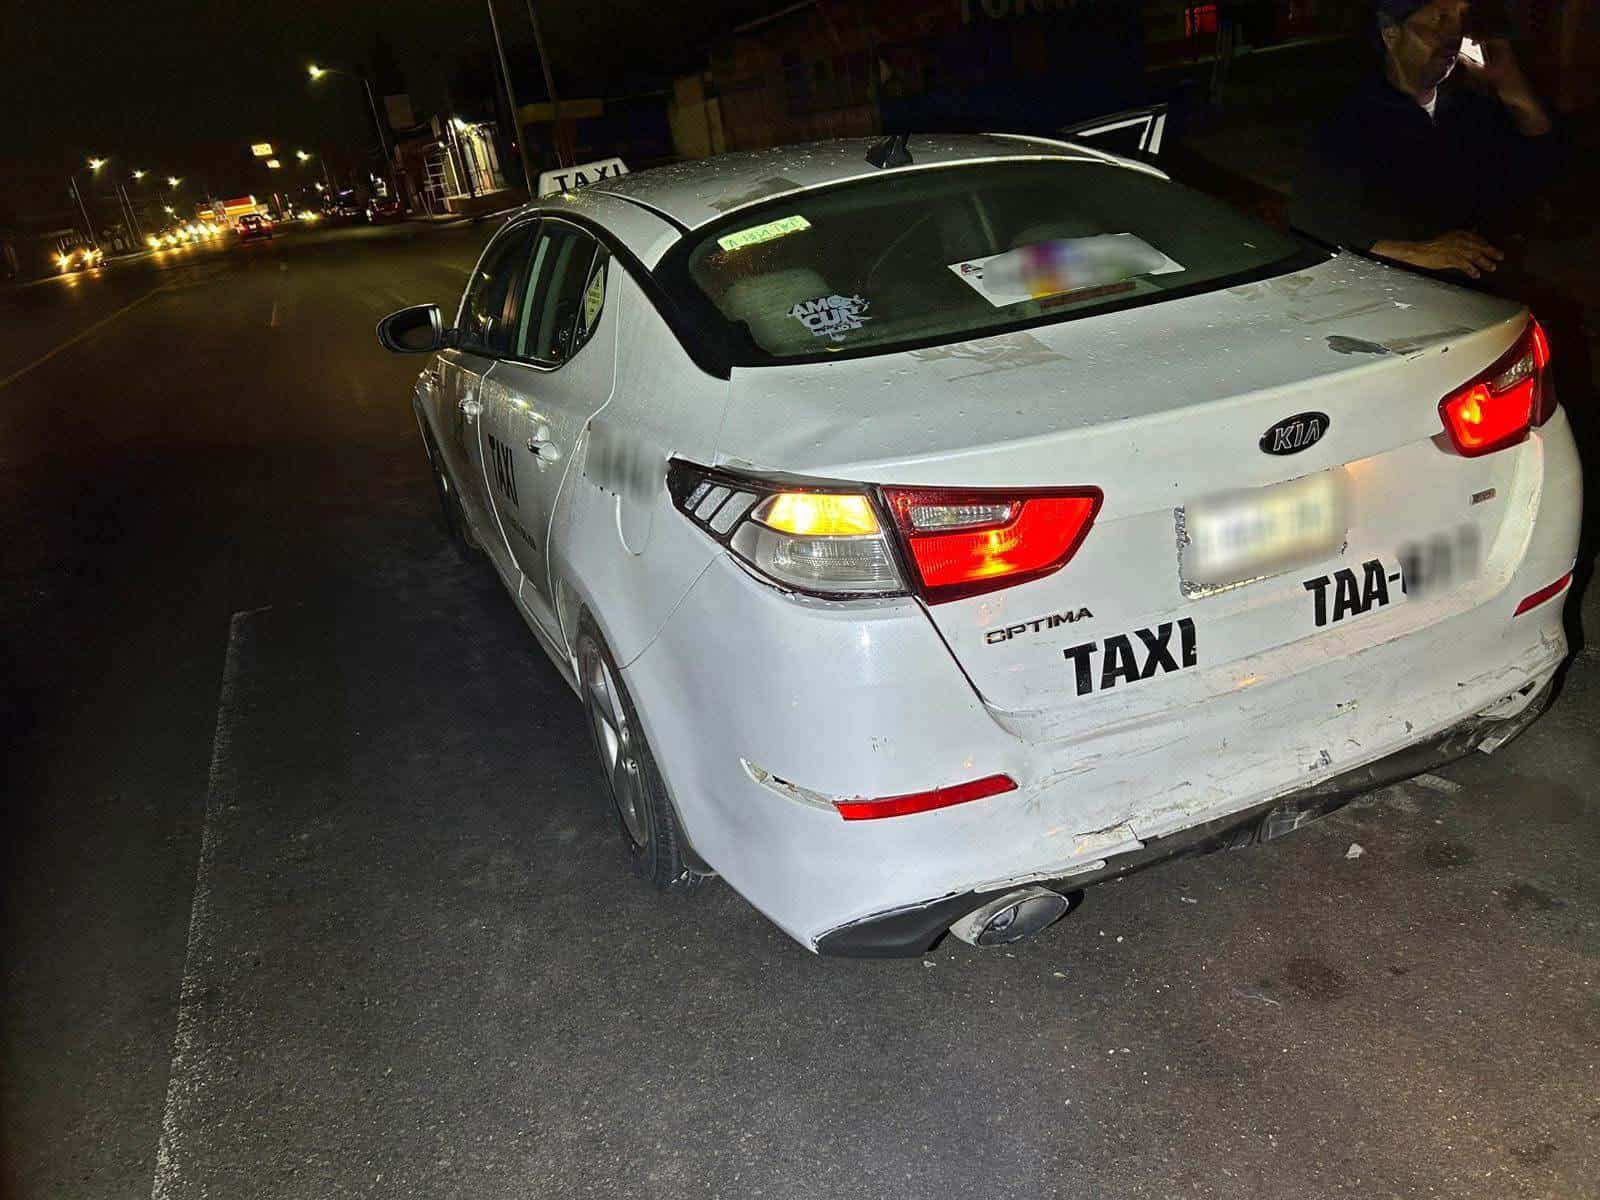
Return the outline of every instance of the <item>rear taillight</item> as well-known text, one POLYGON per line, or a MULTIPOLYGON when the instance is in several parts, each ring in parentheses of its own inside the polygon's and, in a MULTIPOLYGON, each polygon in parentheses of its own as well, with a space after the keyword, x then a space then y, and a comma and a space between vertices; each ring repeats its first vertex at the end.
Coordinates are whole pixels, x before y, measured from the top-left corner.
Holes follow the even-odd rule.
POLYGON ((1551 350, 1547 336, 1541 324, 1534 318, 1530 325, 1535 367, 1538 373, 1538 384, 1532 421, 1534 426, 1542 426, 1553 416, 1557 401, 1557 397, 1553 374, 1548 369, 1551 359, 1551 350))
POLYGON ((766 478, 706 468, 674 459, 667 481, 676 508, 755 571, 780 586, 814 595, 840 599, 917 592, 930 604, 975 595, 1045 576, 1067 564, 1086 535, 1103 500, 1099 488, 1011 489, 952 489, 885 487, 766 478))
POLYGON ((783 588, 836 599, 905 593, 906 587, 872 495, 862 486, 795 484, 712 470, 674 459, 668 474, 669 490, 678 509, 760 575, 783 588))
POLYGON ((924 598, 931 604, 971 596, 1049 575, 1069 562, 1089 530, 1104 498, 1099 488, 1007 490, 964 490, 886 487, 881 489, 909 563, 916 569, 924 598))
POLYGON ((1439 405, 1440 416, 1453 447, 1463 456, 1476 457, 1520 443, 1532 427, 1544 423, 1554 411, 1554 392, 1548 381, 1549 346, 1543 330, 1536 321, 1532 321, 1509 351, 1479 375, 1443 398, 1439 405))

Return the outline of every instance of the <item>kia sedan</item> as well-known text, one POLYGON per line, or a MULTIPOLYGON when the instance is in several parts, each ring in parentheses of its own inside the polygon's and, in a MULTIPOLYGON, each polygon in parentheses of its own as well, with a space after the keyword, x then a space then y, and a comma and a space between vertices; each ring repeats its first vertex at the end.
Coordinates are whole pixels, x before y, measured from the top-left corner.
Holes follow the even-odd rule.
POLYGON ((1574 563, 1580 508, 1579 465, 1540 326, 1518 305, 1308 244, 1173 183, 1154 167, 1071 142, 986 134, 885 146, 849 141, 733 155, 630 174, 532 203, 491 238, 452 317, 425 305, 386 317, 378 333, 389 348, 430 354, 411 400, 453 537, 491 562, 530 630, 584 705, 616 824, 635 873, 668 890, 716 873, 806 948, 847 955, 918 954, 946 933, 990 945, 1038 933, 1085 887, 1179 852, 1282 835, 1361 791, 1506 742, 1538 714, 1566 650, 1560 611, 1574 563))

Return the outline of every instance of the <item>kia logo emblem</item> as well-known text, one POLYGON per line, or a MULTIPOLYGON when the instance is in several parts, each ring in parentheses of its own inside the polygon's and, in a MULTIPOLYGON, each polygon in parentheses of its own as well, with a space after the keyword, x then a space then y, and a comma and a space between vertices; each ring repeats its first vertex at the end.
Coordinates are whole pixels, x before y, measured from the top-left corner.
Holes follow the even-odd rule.
POLYGON ((1293 454, 1308 448, 1320 441, 1329 426, 1329 418, 1326 413, 1314 411, 1297 414, 1279 421, 1273 425, 1261 436, 1259 443, 1262 452, 1273 455, 1284 455, 1293 454))

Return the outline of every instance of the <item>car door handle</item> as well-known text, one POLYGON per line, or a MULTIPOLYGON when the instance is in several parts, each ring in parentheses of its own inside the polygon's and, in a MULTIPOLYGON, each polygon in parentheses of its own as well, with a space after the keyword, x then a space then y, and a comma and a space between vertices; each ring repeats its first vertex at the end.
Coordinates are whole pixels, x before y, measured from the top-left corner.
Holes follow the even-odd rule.
POLYGON ((549 427, 541 424, 526 441, 527 449, 544 463, 557 461, 561 456, 559 447, 555 444, 549 427))

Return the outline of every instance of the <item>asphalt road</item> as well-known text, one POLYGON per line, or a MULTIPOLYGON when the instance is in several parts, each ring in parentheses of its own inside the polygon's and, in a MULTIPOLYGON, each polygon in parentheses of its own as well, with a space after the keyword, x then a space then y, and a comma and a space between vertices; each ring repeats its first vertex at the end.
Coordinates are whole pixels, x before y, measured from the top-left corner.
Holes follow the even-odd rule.
POLYGON ((986 953, 950 941, 920 962, 817 960, 719 884, 665 903, 631 879, 603 816, 578 705, 539 653, 487 565, 457 559, 439 530, 406 390, 420 363, 383 355, 371 335, 377 316, 404 303, 455 296, 487 226, 316 234, 117 267, 0 295, 0 594, 6 928, 1 1188, 17 1197, 773 1197, 1600 1196, 1600 654, 1579 652, 1553 709, 1517 743, 1368 798, 1272 846, 1178 862, 1094 891, 1074 914, 1030 944, 986 953))

